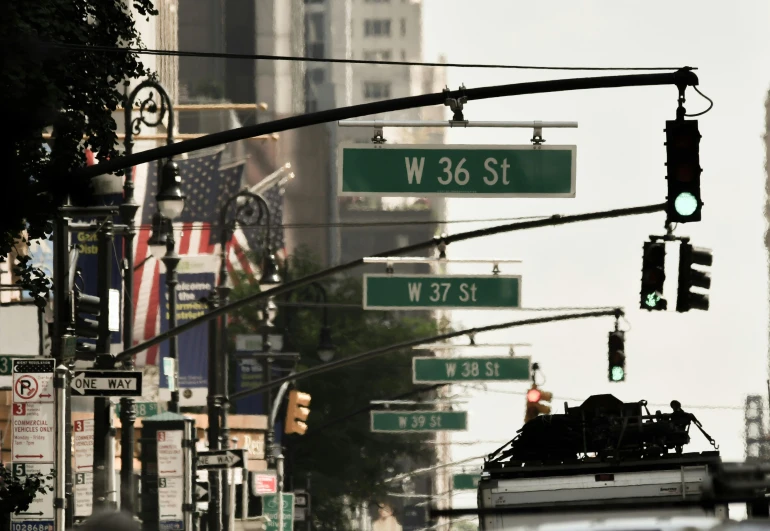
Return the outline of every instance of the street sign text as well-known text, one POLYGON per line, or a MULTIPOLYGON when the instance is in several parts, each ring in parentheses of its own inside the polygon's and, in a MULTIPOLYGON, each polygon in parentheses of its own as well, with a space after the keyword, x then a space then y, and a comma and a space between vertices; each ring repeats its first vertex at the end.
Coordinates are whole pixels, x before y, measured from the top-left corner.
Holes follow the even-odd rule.
POLYGON ((530 379, 530 357, 454 358, 415 357, 413 361, 413 383, 438 383, 462 381, 468 382, 475 381, 526 381, 530 379))
POLYGON ((467 431, 467 412, 431 411, 371 411, 371 432, 424 432, 447 431, 467 431))

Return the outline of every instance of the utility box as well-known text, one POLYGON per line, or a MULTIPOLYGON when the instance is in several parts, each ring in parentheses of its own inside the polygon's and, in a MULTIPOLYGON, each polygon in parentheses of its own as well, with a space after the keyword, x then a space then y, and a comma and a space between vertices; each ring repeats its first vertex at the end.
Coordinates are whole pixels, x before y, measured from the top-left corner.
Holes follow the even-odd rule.
POLYGON ((141 437, 141 460, 142 464, 141 487, 141 512, 143 523, 143 531, 193 531, 193 479, 196 473, 194 438, 195 429, 194 420, 178 414, 166 412, 155 416, 144 418, 141 437))

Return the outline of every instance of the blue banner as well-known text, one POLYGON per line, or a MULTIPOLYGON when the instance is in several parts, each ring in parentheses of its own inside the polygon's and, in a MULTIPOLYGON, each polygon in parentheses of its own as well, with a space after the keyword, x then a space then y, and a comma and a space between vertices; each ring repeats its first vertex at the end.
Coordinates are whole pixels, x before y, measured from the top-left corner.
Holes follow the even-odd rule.
MULTIPOLYGON (((179 388, 206 388, 208 384, 208 325, 201 325, 178 335, 179 388)), ((180 271, 178 275, 179 281, 176 288, 177 304, 177 325, 181 325, 206 313, 207 307, 201 299, 209 296, 215 285, 215 274, 206 272, 188 272, 180 271)), ((160 276, 160 299, 163 303, 161 308, 160 331, 168 331, 169 303, 167 287, 165 283, 166 276, 163 272, 160 276)), ((168 355, 169 342, 161 343, 159 367, 163 368, 163 361, 168 355)), ((160 387, 168 389, 168 379, 161 370, 160 387)), ((184 258, 180 266, 189 259, 184 258)))
MULTIPOLYGON (((81 270, 82 281, 76 280, 76 283, 86 295, 98 296, 98 237, 95 231, 71 231, 71 243, 79 245, 80 251, 78 266, 81 270)), ((114 234, 110 252, 112 267, 110 289, 116 289, 121 294, 120 307, 121 317, 120 321, 122 330, 122 277, 121 264, 123 256, 123 239, 121 235, 114 234)), ((120 205, 123 199, 122 194, 99 196, 99 205, 110 206, 120 205)), ((111 333, 111 345, 122 345, 121 331, 111 333)), ((73 221, 82 222, 97 223, 101 220, 80 218, 73 221)), ((112 222, 117 224, 121 222, 119 216, 114 216, 112 222)))

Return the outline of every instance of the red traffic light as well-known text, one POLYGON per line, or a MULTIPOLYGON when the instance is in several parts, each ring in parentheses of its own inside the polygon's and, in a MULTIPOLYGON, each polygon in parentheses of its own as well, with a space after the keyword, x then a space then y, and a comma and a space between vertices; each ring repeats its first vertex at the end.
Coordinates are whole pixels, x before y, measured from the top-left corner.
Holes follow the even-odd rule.
POLYGON ((527 393, 526 397, 528 402, 533 403, 538 403, 541 399, 541 392, 537 389, 530 389, 527 393))

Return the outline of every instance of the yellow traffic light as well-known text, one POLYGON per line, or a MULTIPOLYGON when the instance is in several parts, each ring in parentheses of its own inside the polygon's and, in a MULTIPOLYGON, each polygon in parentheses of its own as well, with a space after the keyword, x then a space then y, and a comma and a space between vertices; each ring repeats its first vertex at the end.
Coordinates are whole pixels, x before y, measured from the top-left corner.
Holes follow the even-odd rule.
POLYGON ((295 433, 301 435, 305 434, 308 428, 306 422, 310 412, 309 406, 311 401, 311 395, 293 389, 289 394, 289 399, 287 409, 284 432, 287 434, 291 434, 295 433))
POLYGON ((524 422, 526 423, 532 420, 542 414, 549 414, 551 411, 551 407, 541 403, 541 401, 550 402, 552 399, 552 393, 540 390, 535 383, 527 393, 526 398, 526 410, 524 422))

